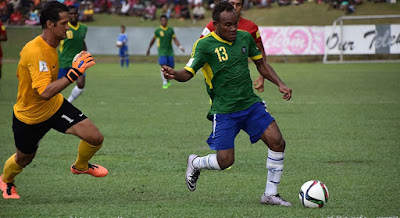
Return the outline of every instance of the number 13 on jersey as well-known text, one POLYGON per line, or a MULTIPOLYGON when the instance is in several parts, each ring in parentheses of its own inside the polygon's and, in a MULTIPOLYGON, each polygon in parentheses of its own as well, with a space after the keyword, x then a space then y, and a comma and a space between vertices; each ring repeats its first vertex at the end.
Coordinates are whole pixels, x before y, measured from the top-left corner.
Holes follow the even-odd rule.
POLYGON ((227 55, 225 47, 222 46, 218 48, 215 48, 215 52, 218 56, 218 58, 220 62, 228 60, 228 53, 227 55))

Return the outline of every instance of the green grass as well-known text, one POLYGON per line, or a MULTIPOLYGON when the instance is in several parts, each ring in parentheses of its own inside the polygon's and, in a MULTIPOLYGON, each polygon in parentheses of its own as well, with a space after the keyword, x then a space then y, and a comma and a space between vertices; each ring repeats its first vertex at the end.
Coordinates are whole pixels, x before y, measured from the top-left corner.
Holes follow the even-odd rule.
MULTIPOLYGON (((268 83, 266 91, 259 95, 267 101, 269 109, 276 119, 287 142, 285 169, 279 191, 282 196, 295 204, 289 208, 260 205, 259 200, 264 190, 266 178, 265 160, 267 155, 266 146, 261 142, 251 145, 246 134, 241 131, 236 140, 236 161, 232 169, 220 172, 203 171, 198 182, 198 189, 193 193, 187 190, 184 180, 187 156, 192 153, 203 155, 212 153, 205 141, 211 131, 211 123, 204 117, 210 107, 201 74, 186 83, 173 82, 169 90, 162 90, 158 64, 132 63, 130 70, 122 69, 116 64, 105 64, 100 62, 88 72, 86 92, 73 103, 84 112, 99 128, 105 136, 104 146, 91 161, 106 166, 110 173, 106 178, 95 178, 85 175, 72 175, 68 168, 74 161, 79 140, 72 135, 64 135, 52 130, 42 139, 36 158, 15 180, 21 200, 0 200, 1 217, 202 217, 383 217, 400 215, 400 182, 398 158, 400 154, 400 96, 400 64, 349 64, 335 65, 311 64, 272 64, 275 69, 286 83, 294 90, 292 100, 285 102, 275 86, 268 83), (323 209, 307 209, 302 207, 298 198, 299 188, 306 180, 317 179, 323 181, 330 190, 329 203, 323 209)), ((0 84, 0 168, 15 150, 11 126, 12 107, 15 102, 17 90, 16 64, 4 64, 3 69, 4 74, 0 84)), ((63 92, 64 96, 68 96, 72 86, 63 92)), ((255 69, 251 63, 252 74, 255 79, 255 69)))

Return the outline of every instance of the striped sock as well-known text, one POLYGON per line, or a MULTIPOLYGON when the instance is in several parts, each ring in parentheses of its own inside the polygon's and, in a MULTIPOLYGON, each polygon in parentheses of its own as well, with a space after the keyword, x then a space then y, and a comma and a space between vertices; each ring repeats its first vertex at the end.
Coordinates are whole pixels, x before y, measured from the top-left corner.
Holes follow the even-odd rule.
POLYGON ((202 169, 217 170, 221 170, 217 160, 217 155, 215 154, 209 154, 209 155, 202 157, 198 157, 193 160, 193 164, 194 168, 201 170, 202 169))
POLYGON ((268 168, 268 173, 266 185, 265 195, 276 195, 278 186, 279 185, 283 170, 284 154, 284 152, 276 152, 269 149, 268 150, 268 156, 266 166, 267 170, 268 168))

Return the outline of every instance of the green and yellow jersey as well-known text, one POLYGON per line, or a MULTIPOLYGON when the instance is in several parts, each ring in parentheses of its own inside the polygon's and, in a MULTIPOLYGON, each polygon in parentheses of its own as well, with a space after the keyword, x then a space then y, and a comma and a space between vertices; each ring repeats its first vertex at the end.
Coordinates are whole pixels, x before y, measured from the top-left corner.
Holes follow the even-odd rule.
POLYGON ((72 65, 72 61, 76 54, 77 54, 83 50, 83 45, 85 38, 87 30, 87 26, 83 24, 78 22, 77 26, 74 26, 70 23, 68 23, 70 29, 67 32, 67 38, 61 41, 59 46, 57 50, 58 50, 59 60, 60 64, 60 68, 70 68, 72 65))
POLYGON ((247 109, 254 103, 263 101, 254 92, 248 64, 248 56, 253 60, 257 60, 262 58, 261 52, 258 49, 252 37, 248 32, 242 31, 237 31, 237 39, 233 42, 229 42, 221 38, 214 32, 201 39, 197 40, 193 46, 191 57, 184 69, 194 74, 203 66, 203 72, 208 93, 212 101, 212 106, 207 117, 209 118, 214 114, 227 114, 247 109))
POLYGON ((156 37, 157 41, 158 53, 159 56, 173 56, 174 54, 173 48, 172 45, 172 39, 175 38, 175 34, 173 28, 160 26, 160 27, 155 30, 154 37, 156 37))

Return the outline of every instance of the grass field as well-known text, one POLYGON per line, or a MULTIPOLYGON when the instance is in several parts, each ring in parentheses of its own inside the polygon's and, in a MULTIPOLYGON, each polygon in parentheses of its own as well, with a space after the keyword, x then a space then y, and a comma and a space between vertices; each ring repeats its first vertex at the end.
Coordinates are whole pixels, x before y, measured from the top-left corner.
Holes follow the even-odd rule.
MULTIPOLYGON (((398 159, 400 152, 400 84, 400 64, 344 64, 340 65, 306 64, 273 64, 280 77, 294 90, 292 101, 285 102, 276 88, 270 84, 260 96, 267 101, 269 109, 276 119, 287 142, 285 169, 279 191, 282 196, 294 204, 289 208, 260 205, 259 200, 265 188, 266 174, 265 164, 267 149, 261 142, 251 145, 246 134, 241 131, 236 140, 236 161, 232 169, 220 172, 202 171, 195 193, 188 191, 184 179, 187 156, 192 153, 203 155, 212 153, 205 141, 211 131, 211 123, 204 117, 210 107, 201 74, 186 83, 173 82, 169 90, 162 90, 158 64, 133 63, 130 69, 122 69, 116 64, 99 63, 88 71, 86 91, 74 104, 93 120, 105 136, 104 145, 91 162, 103 165, 109 169, 109 176, 102 178, 95 178, 85 175, 72 175, 68 169, 74 161, 79 140, 72 135, 64 135, 52 130, 42 139, 36 158, 15 180, 21 200, 0 200, 0 217, 390 217, 400 216, 400 166, 398 159), (297 198, 300 185, 311 179, 322 180, 330 190, 329 203, 322 209, 304 209, 297 198)), ((3 69, 4 74, 0 84, 0 168, 15 150, 11 126, 12 107, 15 102, 17 90, 16 64, 4 64, 3 69)), ((256 78, 255 69, 251 63, 252 77, 256 78)), ((63 92, 64 96, 68 96, 72 86, 63 92)), ((177 67, 184 67, 181 62, 177 67)))

